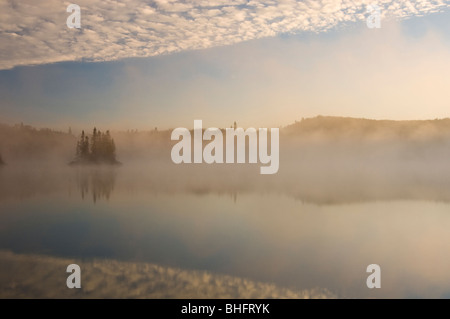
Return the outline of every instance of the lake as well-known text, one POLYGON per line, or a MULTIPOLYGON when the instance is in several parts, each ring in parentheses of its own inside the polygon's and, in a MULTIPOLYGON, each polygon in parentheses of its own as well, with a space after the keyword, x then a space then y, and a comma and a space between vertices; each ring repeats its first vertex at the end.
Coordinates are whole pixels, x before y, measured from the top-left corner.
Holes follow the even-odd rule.
POLYGON ((419 298, 450 298, 450 208, 445 185, 437 179, 423 177, 420 173, 368 178, 367 172, 343 176, 320 170, 313 171, 281 172, 279 176, 266 177, 258 174, 259 167, 241 166, 192 166, 188 168, 166 163, 153 165, 126 165, 116 168, 70 168, 51 164, 39 168, 21 165, 3 167, 0 171, 0 277, 1 297, 79 297, 216 298, 419 298), (82 289, 67 289, 66 284, 66 266, 76 262, 81 268, 82 289), (377 263, 381 268, 381 289, 368 289, 366 267, 377 263))

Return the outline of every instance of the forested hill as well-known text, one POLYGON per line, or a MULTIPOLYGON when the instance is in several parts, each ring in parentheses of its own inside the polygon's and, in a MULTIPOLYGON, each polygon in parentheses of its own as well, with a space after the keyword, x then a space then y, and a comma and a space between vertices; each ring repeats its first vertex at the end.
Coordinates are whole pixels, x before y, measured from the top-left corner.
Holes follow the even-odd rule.
POLYGON ((44 159, 56 156, 61 157, 65 157, 74 152, 74 143, 76 143, 76 137, 71 134, 49 129, 40 129, 34 128, 28 125, 18 124, 12 126, 3 124, 0 124, 0 155, 7 164, 11 160, 44 159))
MULTIPOLYGON (((303 119, 292 124, 281 128, 280 133, 281 146, 288 145, 295 147, 299 147, 305 143, 312 144, 324 142, 342 142, 355 146, 363 144, 369 147, 373 146, 373 142, 380 142, 384 145, 388 142, 404 143, 413 148, 420 144, 430 146, 450 142, 450 118, 431 120, 405 121, 375 120, 341 117, 319 116, 316 117, 303 119), (282 143, 289 140, 293 143, 282 143)), ((0 124, 0 158, 7 163, 15 161, 53 158, 59 161, 71 162, 76 154, 77 145, 81 132, 73 134, 68 130, 64 132, 47 129, 39 129, 23 124, 10 125, 0 124)), ((170 152, 170 148, 175 142, 170 140, 171 130, 160 131, 154 129, 146 131, 112 131, 111 135, 115 140, 117 148, 117 155, 119 159, 136 159, 149 156, 167 156, 170 152)), ((90 132, 93 128, 86 127, 86 132, 90 132)), ((108 127, 101 130, 106 131, 108 127)))
POLYGON ((307 137, 316 136, 338 139, 346 138, 355 139, 389 139, 393 138, 398 139, 417 139, 421 140, 425 139, 446 138, 450 137, 450 118, 430 120, 414 120, 408 121, 378 120, 343 117, 319 116, 312 118, 303 119, 285 127, 282 130, 283 134, 289 136, 303 136, 307 137))

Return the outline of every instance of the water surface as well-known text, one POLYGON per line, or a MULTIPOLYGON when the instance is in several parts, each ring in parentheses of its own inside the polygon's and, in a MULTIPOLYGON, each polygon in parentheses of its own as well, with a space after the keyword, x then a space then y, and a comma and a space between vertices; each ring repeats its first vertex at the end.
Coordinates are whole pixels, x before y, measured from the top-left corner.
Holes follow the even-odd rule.
POLYGON ((1 275, 2 296, 53 297, 58 290, 66 297, 220 297, 338 297, 342 298, 365 297, 450 297, 450 291, 450 232, 450 206, 443 189, 428 181, 399 189, 396 196, 380 187, 370 193, 348 180, 331 177, 322 181, 318 175, 315 183, 307 183, 310 176, 296 176, 290 180, 282 176, 266 180, 247 168, 239 172, 229 168, 208 167, 211 177, 200 173, 201 167, 178 171, 179 167, 162 165, 142 170, 136 166, 115 168, 68 168, 64 166, 36 169, 9 167, 1 171, 0 227, 1 275), (82 269, 82 290, 70 293, 65 286, 65 263, 78 262, 82 269), (374 262, 382 268, 382 289, 368 289, 366 285, 366 267, 374 262))

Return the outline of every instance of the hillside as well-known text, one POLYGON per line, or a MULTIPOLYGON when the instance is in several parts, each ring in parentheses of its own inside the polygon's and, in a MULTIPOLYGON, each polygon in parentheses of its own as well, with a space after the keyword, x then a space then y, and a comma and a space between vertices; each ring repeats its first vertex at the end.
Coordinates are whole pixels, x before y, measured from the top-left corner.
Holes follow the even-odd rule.
MULTIPOLYGON (((417 151, 424 150, 438 146, 441 150, 450 142, 450 119, 407 121, 375 120, 341 117, 319 116, 303 119, 280 129, 280 148, 299 149, 312 145, 318 147, 326 145, 334 146, 345 145, 356 148, 363 153, 372 148, 386 147, 390 145, 417 151)), ((18 124, 13 126, 0 124, 0 160, 8 163, 16 161, 56 159, 67 162, 72 161, 76 153, 78 136, 66 132, 62 132, 49 129, 38 129, 28 125, 18 124)), ((111 134, 117 146, 117 156, 124 160, 151 157, 167 157, 171 147, 175 142, 170 140, 171 130, 158 131, 154 130, 144 131, 112 131, 111 134)))
POLYGON ((347 138, 364 140, 383 140, 395 138, 395 139, 416 140, 443 138, 450 138, 450 118, 430 120, 417 120, 405 121, 383 120, 377 120, 358 118, 342 117, 318 116, 316 117, 303 119, 283 128, 282 132, 287 136, 293 137, 298 136, 317 136, 335 139, 347 138))
POLYGON ((18 124, 11 126, 0 123, 0 152, 5 162, 9 162, 19 160, 29 160, 46 159, 54 157, 67 158, 74 150, 74 146, 76 142, 76 138, 71 134, 48 129, 38 129, 28 125, 18 124))

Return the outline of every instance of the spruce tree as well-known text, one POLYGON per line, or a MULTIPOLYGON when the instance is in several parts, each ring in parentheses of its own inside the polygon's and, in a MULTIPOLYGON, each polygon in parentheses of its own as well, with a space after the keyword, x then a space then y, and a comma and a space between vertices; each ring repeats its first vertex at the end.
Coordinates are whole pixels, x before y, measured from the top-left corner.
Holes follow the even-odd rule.
POLYGON ((90 148, 92 160, 95 161, 98 159, 98 150, 99 146, 98 144, 99 140, 99 136, 101 133, 99 130, 97 134, 97 130, 94 126, 91 142, 91 148, 90 148))
POLYGON ((90 138, 82 131, 82 133, 76 147, 76 162, 83 163, 107 163, 114 164, 118 163, 116 159, 116 149, 114 141, 111 137, 109 130, 103 133, 95 128, 94 127, 92 135, 90 138))

